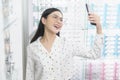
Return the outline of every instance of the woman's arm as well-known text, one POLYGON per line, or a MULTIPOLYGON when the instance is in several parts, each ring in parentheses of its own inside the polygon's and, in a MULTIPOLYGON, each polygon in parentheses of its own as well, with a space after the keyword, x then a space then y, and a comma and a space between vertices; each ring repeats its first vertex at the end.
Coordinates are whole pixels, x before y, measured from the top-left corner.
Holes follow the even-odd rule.
POLYGON ((90 22, 93 23, 97 24, 96 25, 96 34, 98 35, 96 35, 93 47, 89 48, 84 47, 80 47, 80 45, 78 44, 76 44, 74 50, 73 55, 81 56, 85 58, 95 59, 101 56, 101 54, 103 43, 103 37, 102 28, 100 22, 100 17, 98 15, 94 14, 90 14, 88 17, 90 22))
POLYGON ((101 55, 102 48, 103 44, 103 35, 97 34, 95 38, 94 44, 93 47, 86 47, 82 46, 82 47, 78 44, 74 44, 73 56, 79 56, 84 58, 95 59, 99 58, 101 55))

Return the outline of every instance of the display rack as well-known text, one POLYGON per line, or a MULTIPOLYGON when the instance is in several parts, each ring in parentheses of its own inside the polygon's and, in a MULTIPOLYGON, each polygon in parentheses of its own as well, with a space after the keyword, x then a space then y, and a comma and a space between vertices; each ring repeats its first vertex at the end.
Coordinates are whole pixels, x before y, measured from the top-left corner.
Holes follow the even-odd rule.
POLYGON ((5 80, 5 70, 4 69, 5 65, 4 65, 5 63, 4 58, 5 60, 4 49, 4 38, 3 34, 4 36, 3 27, 3 14, 1 14, 2 10, 2 1, 0 1, 0 80, 5 80))
POLYGON ((3 24, 2 27, 2 31, 0 31, 1 32, 3 32, 3 41, 4 39, 3 44, 4 50, 3 54, 4 52, 4 57, 2 61, 4 61, 4 71, 5 79, 0 79, 3 80, 21 80, 23 79, 22 72, 22 65, 23 67, 22 62, 22 32, 21 19, 19 18, 21 14, 19 12, 21 11, 20 6, 21 5, 20 1, 12 0, 2 0, 1 2, 2 6, 1 13, 3 16, 2 20, 1 18, 3 24), (17 8, 16 6, 17 4, 17 8))
POLYGON ((74 76, 73 80, 120 80, 120 69, 119 65, 120 65, 119 61, 120 55, 120 13, 120 1, 118 0, 114 1, 110 0, 103 1, 105 0, 100 1, 102 0, 31 0, 32 2, 31 7, 32 5, 32 8, 31 12, 28 14, 32 14, 32 19, 31 16, 29 16, 33 21, 29 23, 33 23, 34 24, 29 27, 29 36, 36 30, 38 25, 41 14, 46 8, 51 7, 56 7, 60 9, 63 12, 64 18, 63 17, 64 25, 61 31, 61 35, 62 37, 66 37, 76 43, 82 45, 87 45, 85 46, 90 47, 94 44, 93 43, 95 36, 95 26, 91 25, 88 20, 85 6, 85 3, 88 3, 90 8, 92 12, 97 13, 100 17, 104 35, 104 44, 101 58, 99 60, 91 61, 93 60, 88 60, 81 58, 76 57, 75 60, 76 61, 75 64, 77 65, 76 70, 77 71, 75 76, 74 76))

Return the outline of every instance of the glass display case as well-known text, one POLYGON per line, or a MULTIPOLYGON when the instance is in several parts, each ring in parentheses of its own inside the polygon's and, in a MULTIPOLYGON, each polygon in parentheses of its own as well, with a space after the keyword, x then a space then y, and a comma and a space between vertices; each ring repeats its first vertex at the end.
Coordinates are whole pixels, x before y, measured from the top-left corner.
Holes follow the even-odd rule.
POLYGON ((1 38, 0 39, 3 39, 3 45, 1 45, 5 48, 4 49, 2 53, 3 55, 4 53, 4 57, 2 61, 3 61, 5 62, 1 65, 4 65, 4 71, 5 79, 0 79, 3 80, 23 80, 22 71, 23 71, 22 56, 22 28, 21 19, 23 19, 19 17, 21 17, 21 3, 20 1, 12 0, 1 0, 2 7, 1 5, 0 9, 1 8, 2 19, 0 18, 2 21, 2 25, 3 23, 2 27, 1 25, 2 29, 0 29, 3 34, 3 37, 1 38), (17 4, 17 8, 16 6, 17 4))
POLYGON ((5 73, 4 66, 5 68, 5 63, 4 58, 5 60, 4 49, 4 38, 3 34, 4 36, 3 27, 3 14, 1 14, 2 10, 2 1, 0 1, 0 80, 5 80, 5 73))

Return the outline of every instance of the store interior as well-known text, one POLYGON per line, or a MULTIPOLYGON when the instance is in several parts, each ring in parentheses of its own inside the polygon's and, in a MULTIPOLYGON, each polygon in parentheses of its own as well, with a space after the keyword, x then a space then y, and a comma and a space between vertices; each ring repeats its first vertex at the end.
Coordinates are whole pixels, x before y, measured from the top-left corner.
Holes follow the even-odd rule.
POLYGON ((26 48, 29 43, 30 45, 30 41, 33 36, 34 33, 38 26, 41 15, 41 14, 46 8, 53 7, 60 9, 63 13, 64 16, 63 21, 64 24, 62 29, 60 33, 61 37, 65 37, 72 41, 73 43, 81 45, 85 45, 87 47, 92 47, 95 36, 95 26, 90 24, 88 20, 88 16, 85 4, 87 3, 89 6, 90 11, 99 15, 101 20, 101 23, 104 35, 104 45, 101 54, 101 58, 100 58, 96 60, 91 60, 79 57, 75 57, 76 74, 73 79, 74 80, 120 80, 120 60, 119 62, 120 56, 120 0, 67 0, 0 0, 0 67, 1 65, 0 72, 0 80, 25 80, 26 66, 26 59, 27 53, 26 48))

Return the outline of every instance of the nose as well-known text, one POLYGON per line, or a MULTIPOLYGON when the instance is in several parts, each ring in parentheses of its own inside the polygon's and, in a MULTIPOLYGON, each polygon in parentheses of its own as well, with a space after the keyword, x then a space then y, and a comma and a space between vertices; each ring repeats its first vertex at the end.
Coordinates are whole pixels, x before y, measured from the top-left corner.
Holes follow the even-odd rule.
POLYGON ((62 24, 63 22, 59 17, 57 20, 58 23, 62 24))

